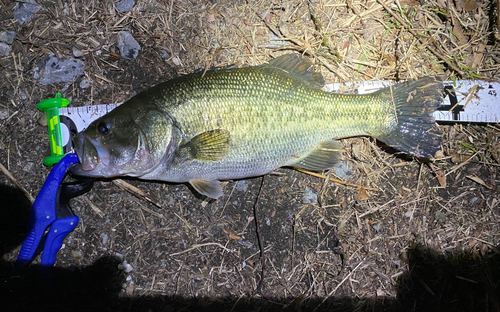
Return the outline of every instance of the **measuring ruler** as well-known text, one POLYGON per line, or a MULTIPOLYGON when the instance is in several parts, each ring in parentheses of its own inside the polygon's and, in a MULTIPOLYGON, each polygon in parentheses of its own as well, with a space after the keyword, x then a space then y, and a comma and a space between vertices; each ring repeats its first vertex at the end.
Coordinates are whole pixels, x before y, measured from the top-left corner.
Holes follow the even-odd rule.
MULTIPOLYGON (((476 123, 500 123, 500 83, 475 80, 463 80, 454 82, 450 81, 443 82, 446 96, 442 104, 434 114, 435 121, 444 123, 455 122, 476 123)), ((106 114, 122 103, 115 103, 113 104, 94 105, 79 107, 64 107, 59 109, 64 150, 66 153, 72 151, 72 144, 70 140, 71 135, 79 132, 83 130, 94 120, 106 114)), ((364 81, 366 82, 346 83, 339 83, 329 84, 325 86, 325 91, 339 93, 367 94, 395 84, 395 82, 389 81, 364 81)))

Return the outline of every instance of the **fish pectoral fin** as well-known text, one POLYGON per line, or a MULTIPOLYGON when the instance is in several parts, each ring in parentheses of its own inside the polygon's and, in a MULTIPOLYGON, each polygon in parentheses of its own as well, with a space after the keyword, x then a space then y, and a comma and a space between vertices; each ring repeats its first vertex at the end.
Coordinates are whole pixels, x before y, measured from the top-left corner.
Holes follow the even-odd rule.
POLYGON ((301 159, 297 162, 293 164, 293 166, 301 168, 308 170, 323 170, 331 168, 341 161, 341 154, 344 150, 339 142, 339 141, 332 140, 322 142, 311 151, 308 155, 301 159))
POLYGON ((215 199, 219 198, 223 193, 221 185, 220 187, 220 182, 217 180, 207 180, 199 178, 194 178, 196 179, 191 179, 189 182, 194 189, 201 194, 211 198, 215 199))
POLYGON ((228 153, 230 145, 230 135, 229 131, 221 129, 217 129, 204 132, 196 136, 189 142, 182 146, 181 148, 187 150, 190 159, 202 161, 217 161, 223 158, 228 153))

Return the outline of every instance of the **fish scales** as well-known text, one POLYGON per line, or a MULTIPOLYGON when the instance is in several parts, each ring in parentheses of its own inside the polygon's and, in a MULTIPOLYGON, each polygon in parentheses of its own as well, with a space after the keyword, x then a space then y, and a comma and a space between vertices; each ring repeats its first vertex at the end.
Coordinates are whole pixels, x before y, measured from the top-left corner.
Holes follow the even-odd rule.
MULTIPOLYGON (((283 75, 282 70, 271 67, 248 67, 250 68, 233 69, 228 73, 222 70, 207 72, 203 77, 199 75, 164 88, 163 97, 158 99, 158 105, 165 105, 166 111, 176 124, 182 125, 181 131, 190 139, 200 133, 219 128, 228 130, 231 135, 231 148, 228 154, 216 164, 200 161, 193 171, 203 170, 208 177, 211 170, 213 174, 210 178, 229 179, 262 174, 281 166, 289 165, 314 148, 319 142, 331 139, 378 133, 395 119, 394 114, 390 115, 391 103, 387 94, 368 96, 333 94, 314 89, 302 83, 300 79, 291 75, 283 75), (173 98, 184 99, 182 106, 170 101, 172 93, 179 93, 173 98)), ((187 168, 178 168, 181 172, 187 168)))
POLYGON ((97 120, 75 138, 75 147, 82 165, 73 171, 79 175, 108 177, 124 175, 137 176, 141 178, 177 182, 190 182, 199 193, 215 198, 223 195, 218 181, 261 175, 283 166, 295 166, 312 170, 328 169, 339 161, 341 148, 338 139, 357 136, 372 136, 404 152, 421 157, 431 157, 440 147, 440 137, 433 127, 435 123, 432 114, 442 100, 442 84, 438 79, 426 77, 365 95, 328 93, 322 90, 323 79, 320 74, 308 70, 312 63, 298 55, 286 55, 260 66, 214 70, 183 76, 158 85, 139 94, 110 113, 97 120), (131 131, 130 139, 123 131, 131 131))

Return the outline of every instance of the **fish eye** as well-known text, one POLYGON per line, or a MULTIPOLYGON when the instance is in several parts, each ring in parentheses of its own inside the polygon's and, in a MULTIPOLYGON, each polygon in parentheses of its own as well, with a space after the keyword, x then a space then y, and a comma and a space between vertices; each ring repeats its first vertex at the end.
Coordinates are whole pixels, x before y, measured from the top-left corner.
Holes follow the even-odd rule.
POLYGON ((98 133, 105 134, 109 133, 110 127, 108 123, 104 122, 100 122, 97 126, 98 133))

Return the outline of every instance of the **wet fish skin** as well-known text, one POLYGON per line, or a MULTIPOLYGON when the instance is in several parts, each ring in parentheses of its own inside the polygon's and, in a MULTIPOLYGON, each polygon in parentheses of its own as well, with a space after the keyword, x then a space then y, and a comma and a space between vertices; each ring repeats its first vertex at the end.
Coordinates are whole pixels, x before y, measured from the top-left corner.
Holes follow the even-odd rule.
POLYGON ((434 129, 435 123, 432 114, 442 101, 442 83, 437 78, 425 77, 412 82, 399 84, 367 95, 337 94, 322 91, 324 83, 321 74, 309 70, 312 64, 308 59, 290 53, 261 66, 215 70, 183 76, 158 85, 137 95, 108 114, 93 122, 87 129, 76 136, 73 142, 81 163, 73 172, 86 176, 109 177, 128 175, 143 179, 176 182, 190 182, 199 193, 216 199, 223 194, 218 180, 235 179, 261 175, 283 166, 294 166, 312 170, 329 169, 338 162, 342 148, 337 139, 356 136, 372 136, 406 153, 420 157, 431 157, 440 149, 441 137, 434 129))

